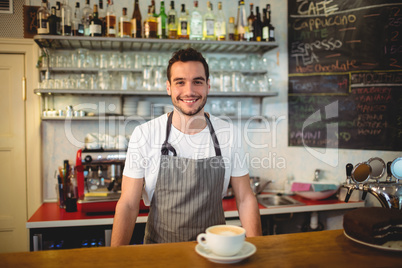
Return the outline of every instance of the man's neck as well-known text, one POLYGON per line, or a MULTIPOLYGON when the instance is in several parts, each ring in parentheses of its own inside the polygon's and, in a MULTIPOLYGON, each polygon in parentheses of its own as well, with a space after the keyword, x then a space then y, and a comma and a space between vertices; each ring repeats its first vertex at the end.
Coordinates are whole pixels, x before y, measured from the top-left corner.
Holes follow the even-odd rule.
POLYGON ((179 130, 183 133, 185 134, 192 135, 196 134, 202 131, 206 126, 207 125, 203 110, 196 114, 191 116, 185 115, 176 110, 175 110, 173 114, 172 123, 175 128, 179 130))

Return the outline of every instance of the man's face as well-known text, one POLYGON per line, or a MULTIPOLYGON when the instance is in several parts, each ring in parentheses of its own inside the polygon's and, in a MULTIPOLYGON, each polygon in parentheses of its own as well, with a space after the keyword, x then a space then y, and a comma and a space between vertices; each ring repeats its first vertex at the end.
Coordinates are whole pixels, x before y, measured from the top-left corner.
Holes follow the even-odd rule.
POLYGON ((182 62, 175 62, 171 67, 171 83, 167 82, 167 92, 171 97, 174 107, 181 113, 188 116, 191 116, 203 113, 203 108, 206 102, 210 87, 208 80, 207 82, 204 68, 201 62, 194 61, 182 62))

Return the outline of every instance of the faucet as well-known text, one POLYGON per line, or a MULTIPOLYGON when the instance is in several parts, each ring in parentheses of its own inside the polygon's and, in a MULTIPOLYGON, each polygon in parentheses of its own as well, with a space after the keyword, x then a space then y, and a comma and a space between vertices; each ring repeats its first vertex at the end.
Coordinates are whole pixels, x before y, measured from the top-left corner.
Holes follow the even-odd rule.
MULTIPOLYGON (((354 190, 358 190, 363 191, 362 199, 364 200, 368 192, 369 193, 376 197, 380 204, 385 208, 402 210, 402 187, 400 170, 397 169, 393 172, 392 168, 393 162, 388 162, 386 167, 387 173, 386 181, 380 181, 380 177, 372 176, 373 170, 370 164, 370 160, 366 162, 357 164, 354 168, 350 163, 346 165, 346 182, 340 187, 347 188, 347 193, 345 198, 345 202, 348 202, 351 195, 354 190), (392 180, 394 176, 397 180, 392 180), (374 180, 370 183, 369 179, 374 180)), ((385 162, 378 158, 374 159, 383 163, 383 169, 385 169, 385 162)), ((402 156, 394 160, 394 162, 399 161, 402 163, 402 156)), ((395 166, 399 166, 400 164, 395 164, 395 166)))
POLYGON ((255 195, 257 195, 261 193, 268 184, 272 182, 273 181, 269 180, 264 182, 261 181, 259 177, 250 177, 250 185, 255 195))

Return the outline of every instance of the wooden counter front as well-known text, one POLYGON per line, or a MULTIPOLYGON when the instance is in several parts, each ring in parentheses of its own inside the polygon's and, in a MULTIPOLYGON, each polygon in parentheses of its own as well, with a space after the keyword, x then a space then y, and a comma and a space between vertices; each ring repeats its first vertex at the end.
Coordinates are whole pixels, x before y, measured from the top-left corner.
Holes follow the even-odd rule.
MULTIPOLYGON (((256 237, 246 239, 257 247, 257 252, 249 258, 231 266, 246 267, 396 267, 402 263, 402 252, 393 252, 376 249, 355 243, 344 236, 343 230, 326 231, 256 237)), ((46 251, 15 253, 0 254, 1 267, 78 267, 82 268, 89 267, 200 267, 229 267, 229 265, 213 263, 195 253, 196 242, 179 243, 127 246, 116 248, 105 247, 80 249, 46 251)))

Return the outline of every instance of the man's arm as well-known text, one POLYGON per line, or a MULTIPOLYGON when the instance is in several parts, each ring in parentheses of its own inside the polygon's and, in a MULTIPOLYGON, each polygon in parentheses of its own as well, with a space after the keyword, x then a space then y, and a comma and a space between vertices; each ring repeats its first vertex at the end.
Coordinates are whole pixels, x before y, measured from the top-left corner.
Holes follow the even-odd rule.
POLYGON ((122 184, 122 191, 121 196, 117 204, 114 218, 112 234, 111 241, 111 246, 114 247, 122 245, 128 245, 130 241, 134 228, 136 220, 138 215, 144 180, 145 179, 136 179, 124 176, 123 175, 122 184))
POLYGON ((257 200, 250 186, 250 179, 248 174, 240 177, 231 177, 231 183, 235 196, 240 219, 242 226, 246 229, 246 233, 247 237, 258 236, 262 235, 261 222, 258 204, 257 200))

